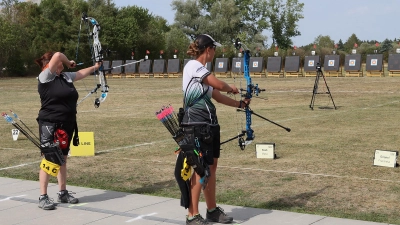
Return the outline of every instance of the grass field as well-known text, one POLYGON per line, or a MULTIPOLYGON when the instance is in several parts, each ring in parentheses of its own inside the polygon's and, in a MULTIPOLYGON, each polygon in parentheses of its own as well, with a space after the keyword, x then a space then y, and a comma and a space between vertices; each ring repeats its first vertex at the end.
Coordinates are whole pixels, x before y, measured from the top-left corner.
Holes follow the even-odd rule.
MULTIPOLYGON (((256 137, 254 142, 241 152, 235 141, 223 145, 217 177, 217 199, 219 203, 307 213, 396 224, 400 224, 398 205, 400 201, 400 179, 399 168, 373 167, 374 150, 398 150, 400 145, 398 136, 400 116, 399 112, 400 78, 386 77, 377 78, 367 77, 352 78, 348 77, 326 78, 337 107, 335 111, 328 95, 317 95, 314 110, 309 108, 315 77, 299 78, 261 78, 252 80, 268 90, 260 95, 268 100, 253 98, 251 107, 255 112, 292 129, 290 133, 266 121, 253 116, 253 127, 256 137), (272 143, 276 144, 277 159, 256 159, 254 143, 272 143)), ((153 114, 164 105, 171 104, 178 109, 182 102, 181 79, 109 79, 110 91, 107 99, 97 110, 92 105, 93 98, 86 99, 78 108, 79 131, 93 131, 95 136, 96 157, 71 157, 69 161, 68 184, 135 193, 179 198, 180 194, 173 175, 175 163, 175 143, 166 129, 153 114)), ((4 121, 0 123, 0 176, 33 180, 38 180, 38 173, 40 157, 39 150, 22 135, 17 142, 12 140, 11 132, 12 126, 4 121)), ((36 78, 0 79, 0 112, 14 110, 28 126, 37 131, 36 117, 40 106, 36 78)), ((222 140, 235 136, 244 124, 235 121, 244 121, 243 113, 237 113, 234 109, 217 104, 222 140)), ((81 98, 94 86, 94 81, 88 78, 85 82, 76 82, 81 98)), ((326 90, 322 78, 319 84, 319 91, 326 90)), ((240 85, 240 80, 236 78, 236 86, 240 85)), ((230 84, 234 79, 226 79, 230 84)), ((53 177, 51 182, 57 182, 53 177)))

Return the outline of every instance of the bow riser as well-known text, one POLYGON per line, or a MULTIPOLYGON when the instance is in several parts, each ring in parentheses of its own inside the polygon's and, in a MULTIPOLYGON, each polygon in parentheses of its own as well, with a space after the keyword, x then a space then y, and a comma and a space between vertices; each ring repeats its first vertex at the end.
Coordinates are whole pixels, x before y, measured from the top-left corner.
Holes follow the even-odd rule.
MULTIPOLYGON (((254 85, 252 84, 252 80, 249 72, 250 52, 249 50, 245 50, 244 53, 244 79, 245 77, 247 83, 247 87, 246 91, 245 98, 250 99, 252 98, 252 94, 254 89, 254 85)), ((245 145, 247 145, 251 143, 254 138, 254 132, 251 127, 252 121, 251 116, 251 112, 250 108, 247 106, 245 107, 246 121, 246 140, 245 145)))

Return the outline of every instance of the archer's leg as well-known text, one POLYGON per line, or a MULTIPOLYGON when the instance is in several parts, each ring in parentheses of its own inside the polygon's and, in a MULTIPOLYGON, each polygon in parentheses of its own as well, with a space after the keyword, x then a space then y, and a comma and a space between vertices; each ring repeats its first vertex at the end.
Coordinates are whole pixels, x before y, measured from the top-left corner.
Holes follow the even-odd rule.
POLYGON ((39 176, 40 190, 41 194, 39 198, 39 203, 38 207, 43 209, 46 210, 51 210, 56 208, 54 203, 53 200, 48 197, 47 193, 47 189, 49 181, 50 175, 45 172, 44 172, 41 168, 39 172, 39 176))
POLYGON ((192 217, 198 214, 199 214, 199 209, 198 209, 200 194, 202 186, 200 183, 200 178, 198 174, 197 173, 193 173, 193 174, 190 181, 191 183, 190 192, 190 202, 188 210, 188 217, 192 217))
POLYGON ((59 172, 57 176, 59 188, 60 191, 65 190, 66 190, 66 184, 67 168, 67 157, 66 155, 62 156, 64 157, 65 162, 60 168, 59 172))
POLYGON ((205 197, 207 208, 208 210, 216 208, 216 169, 217 171, 218 158, 214 158, 214 162, 213 165, 210 165, 210 176, 206 187, 203 191, 205 197))
POLYGON ((213 135, 212 150, 212 156, 213 164, 209 166, 210 170, 210 175, 207 186, 206 187, 203 192, 204 192, 205 197, 207 206, 207 210, 212 210, 216 208, 216 174, 218 162, 218 158, 220 157, 220 127, 218 126, 214 126, 216 127, 211 127, 211 134, 213 135))
POLYGON ((60 190, 58 193, 58 197, 57 201, 62 203, 66 203, 75 204, 80 203, 78 202, 80 201, 71 194, 76 194, 67 190, 66 191, 66 187, 67 167, 67 155, 64 155, 65 163, 63 166, 61 166, 58 176, 57 175, 60 190))
POLYGON ((206 217, 207 221, 222 223, 230 223, 233 221, 233 217, 228 216, 221 207, 217 207, 216 202, 216 173, 218 161, 218 158, 214 158, 214 164, 210 165, 210 169, 211 175, 208 182, 206 189, 204 189, 204 193, 206 200, 207 208, 206 217))
POLYGON ((202 186, 200 182, 200 176, 196 173, 195 172, 192 176, 190 183, 191 181, 190 193, 191 191, 190 198, 190 202, 188 210, 188 214, 186 220, 186 225, 204 225, 208 224, 205 219, 201 216, 198 209, 200 194, 202 186))
POLYGON ((233 218, 227 215, 222 208, 216 205, 216 174, 218 162, 218 158, 220 157, 220 130, 219 126, 213 128, 213 135, 214 133, 213 142, 213 165, 210 165, 210 173, 211 175, 209 179, 208 184, 204 192, 206 200, 207 205, 207 209, 206 216, 207 221, 222 223, 231 223, 233 220, 233 218))
POLYGON ((47 194, 47 189, 49 181, 50 175, 46 173, 46 172, 41 169, 40 168, 39 175, 40 190, 40 194, 43 195, 47 194))

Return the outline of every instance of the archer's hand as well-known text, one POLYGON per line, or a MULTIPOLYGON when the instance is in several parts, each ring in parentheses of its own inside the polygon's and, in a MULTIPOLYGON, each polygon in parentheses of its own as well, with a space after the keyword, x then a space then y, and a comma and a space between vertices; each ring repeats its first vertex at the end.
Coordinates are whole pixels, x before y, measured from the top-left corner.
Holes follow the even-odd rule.
POLYGON ((76 66, 76 62, 74 60, 70 60, 70 65, 69 63, 68 68, 75 68, 76 66))
POLYGON ((245 107, 250 105, 251 99, 243 99, 245 100, 240 100, 240 103, 238 108, 244 109, 245 107))
POLYGON ((229 86, 233 89, 232 90, 227 92, 229 94, 238 94, 239 92, 238 88, 233 85, 231 85, 229 86))
POLYGON ((102 63, 103 62, 96 62, 95 66, 94 64, 95 70, 97 70, 101 67, 102 63))

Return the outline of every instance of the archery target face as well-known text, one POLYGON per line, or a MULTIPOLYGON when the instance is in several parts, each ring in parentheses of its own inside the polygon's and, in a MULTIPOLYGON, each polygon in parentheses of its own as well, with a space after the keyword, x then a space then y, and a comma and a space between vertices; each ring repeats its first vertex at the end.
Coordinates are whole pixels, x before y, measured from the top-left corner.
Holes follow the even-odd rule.
POLYGON ((258 66, 258 61, 254 61, 253 64, 253 68, 257 68, 258 66))
POLYGON ((335 60, 329 60, 328 62, 328 66, 334 66, 335 64, 335 60))
POLYGON ((377 59, 371 59, 371 66, 377 66, 377 59))
POLYGON ((313 67, 314 65, 314 60, 309 60, 308 65, 309 67, 313 67))
POLYGON ((354 59, 350 59, 349 62, 349 66, 355 66, 356 60, 354 59))
POLYGON ((236 62, 235 66, 236 68, 240 68, 241 66, 241 62, 236 62))
POLYGON ((218 67, 219 68, 224 68, 224 63, 223 62, 219 62, 218 67))

